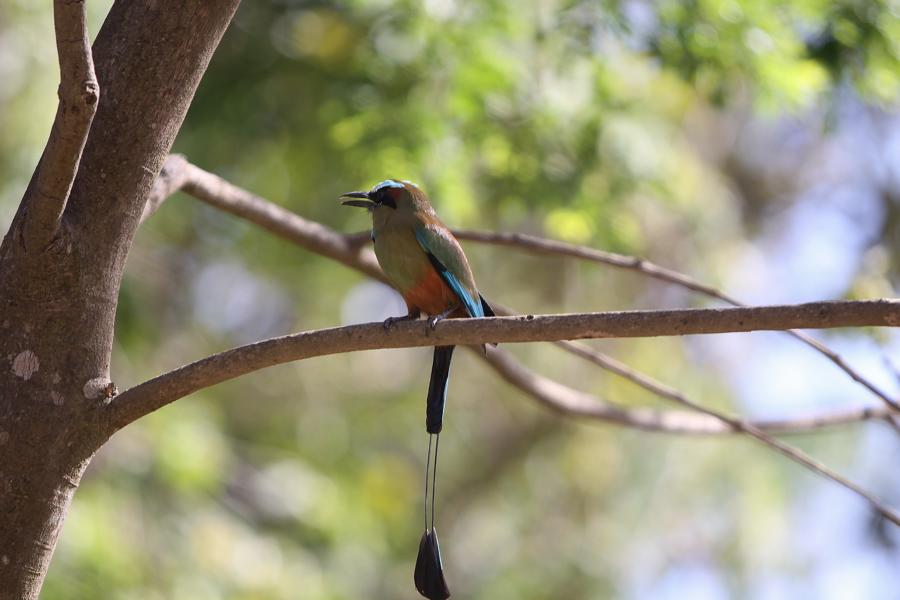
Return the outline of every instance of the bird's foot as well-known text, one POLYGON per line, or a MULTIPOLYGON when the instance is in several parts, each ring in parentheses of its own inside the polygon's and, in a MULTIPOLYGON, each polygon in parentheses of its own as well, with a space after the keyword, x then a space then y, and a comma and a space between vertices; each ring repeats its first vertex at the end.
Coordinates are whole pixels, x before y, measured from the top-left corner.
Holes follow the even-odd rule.
POLYGON ((395 323, 413 320, 420 318, 418 313, 415 314, 411 313, 404 316, 398 317, 390 317, 386 318, 383 322, 383 326, 386 331, 388 331, 392 328, 395 323))
POLYGON ((449 308, 443 312, 437 315, 432 316, 428 319, 428 323, 431 329, 433 330, 439 322, 446 318, 457 309, 459 305, 458 304, 449 308))

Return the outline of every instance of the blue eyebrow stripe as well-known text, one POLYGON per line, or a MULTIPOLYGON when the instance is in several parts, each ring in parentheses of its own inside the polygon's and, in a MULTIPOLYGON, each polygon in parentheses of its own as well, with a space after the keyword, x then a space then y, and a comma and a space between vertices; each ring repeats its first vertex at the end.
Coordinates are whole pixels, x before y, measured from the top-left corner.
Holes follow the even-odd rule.
POLYGON ((399 182, 392 180, 385 180, 376 185, 371 191, 376 192, 382 189, 387 188, 404 188, 403 184, 399 182))

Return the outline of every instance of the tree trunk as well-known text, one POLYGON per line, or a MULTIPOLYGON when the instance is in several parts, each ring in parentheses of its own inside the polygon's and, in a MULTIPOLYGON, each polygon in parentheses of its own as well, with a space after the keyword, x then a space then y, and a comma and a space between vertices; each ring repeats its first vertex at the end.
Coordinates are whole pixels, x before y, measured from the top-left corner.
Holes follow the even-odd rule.
POLYGON ((204 0, 141 2, 117 1, 94 42, 94 59, 101 92, 100 102, 60 226, 48 245, 29 244, 22 225, 29 207, 22 203, 0 250, 0 355, 8 361, 0 376, 0 599, 37 598, 72 496, 91 457, 111 434, 105 407, 114 387, 109 381, 115 310, 125 262, 149 189, 163 163, 209 61, 240 0, 204 0))

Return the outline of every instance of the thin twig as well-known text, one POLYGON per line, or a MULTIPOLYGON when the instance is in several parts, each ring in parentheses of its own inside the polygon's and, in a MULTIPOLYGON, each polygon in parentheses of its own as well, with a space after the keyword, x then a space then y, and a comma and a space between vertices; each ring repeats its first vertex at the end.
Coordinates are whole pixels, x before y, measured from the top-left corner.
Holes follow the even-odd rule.
POLYGON ((166 174, 154 187, 143 214, 142 221, 150 216, 168 196, 179 189, 214 207, 255 224, 279 237, 317 254, 330 258, 380 281, 386 281, 371 249, 354 244, 344 235, 316 222, 305 219, 273 203, 261 198, 191 164, 179 155, 172 155, 167 158, 162 171, 166 174))
MULTIPOLYGON (((640 273, 722 301, 733 306, 748 306, 735 298, 710 285, 702 283, 682 273, 661 266, 642 258, 623 255, 526 234, 467 230, 454 230, 454 234, 460 239, 481 243, 511 247, 539 254, 548 254, 578 258, 640 273)), ((785 332, 822 354, 853 379, 895 410, 900 411, 900 402, 890 396, 847 364, 842 357, 807 333, 791 330, 785 332)), ((354 238, 359 243, 359 236, 354 238)))
POLYGON ((454 230, 454 235, 460 239, 487 244, 511 247, 539 254, 547 254, 572 257, 604 264, 618 268, 639 272, 652 278, 668 282, 705 295, 717 298, 731 304, 740 304, 735 300, 713 287, 702 283, 684 274, 655 264, 643 258, 618 254, 527 234, 469 230, 454 230))
MULTIPOLYGON (((763 425, 728 416, 703 406, 676 390, 653 380, 618 361, 583 345, 563 340, 557 344, 605 369, 615 373, 660 396, 712 418, 711 422, 702 424, 710 429, 703 433, 741 432, 751 436, 795 462, 842 486, 867 500, 876 511, 896 525, 900 525, 900 514, 861 487, 800 450, 769 435, 763 428, 780 429, 785 423, 763 425)), ((499 351, 489 353, 488 360, 506 380, 527 392, 543 404, 554 410, 565 414, 620 424, 627 424, 638 429, 684 433, 696 433, 700 426, 695 414, 670 411, 663 413, 646 409, 628 411, 606 404, 599 403, 591 396, 535 374, 516 363, 507 355, 499 351)))
MULTIPOLYGON (((566 416, 628 427, 655 433, 698 435, 715 435, 740 432, 731 425, 695 412, 673 411, 662 411, 640 407, 625 408, 617 406, 585 392, 577 390, 536 373, 518 363, 507 353, 499 349, 487 353, 485 360, 504 380, 550 409, 566 416)), ((809 432, 827 427, 847 424, 882 416, 888 412, 886 408, 865 407, 792 418, 752 421, 755 426, 765 431, 795 434, 809 432)), ((476 353, 483 357, 479 348, 476 353)))
MULTIPOLYGON (((892 414, 889 408, 880 406, 865 406, 824 413, 817 413, 809 416, 771 420, 758 420, 749 422, 758 428, 770 432, 793 433, 812 431, 824 427, 846 424, 864 420, 883 419, 892 414)), ((568 352, 584 359, 660 397, 688 406, 691 404, 680 391, 636 370, 621 362, 582 343, 564 340, 553 343, 568 352)))
POLYGON ((54 19, 57 51, 60 69, 59 104, 48 142, 23 199, 25 209, 24 236, 26 247, 40 248, 53 237, 56 232, 73 184, 97 106, 100 92, 95 72, 87 29, 84 0, 54 0, 54 19))

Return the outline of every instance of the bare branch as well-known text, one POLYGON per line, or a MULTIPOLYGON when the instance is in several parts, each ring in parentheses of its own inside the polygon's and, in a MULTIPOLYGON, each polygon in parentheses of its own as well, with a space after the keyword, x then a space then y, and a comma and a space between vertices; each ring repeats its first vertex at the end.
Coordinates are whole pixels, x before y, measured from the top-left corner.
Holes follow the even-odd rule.
POLYGON ((176 192, 180 191, 187 181, 189 173, 187 168, 189 164, 183 155, 169 154, 166 159, 153 185, 145 203, 140 220, 141 224, 156 212, 163 202, 176 192))
MULTIPOLYGON (((508 381, 551 408, 573 417, 584 417, 613 422, 641 429, 679 433, 736 433, 736 428, 722 428, 723 422, 711 423, 707 420, 693 421, 686 415, 678 415, 675 420, 683 429, 673 430, 661 423, 658 414, 646 420, 646 410, 633 416, 626 414, 619 418, 606 418, 606 411, 593 408, 587 411, 570 409, 582 405, 580 400, 571 401, 571 392, 578 396, 583 394, 549 379, 548 384, 535 387, 526 384, 532 375, 525 376, 519 374, 499 361, 487 361, 508 381), (551 389, 559 391, 558 395, 546 393, 551 389)), ((553 343, 558 347, 665 399, 687 405, 686 397, 677 390, 583 343, 562 340, 553 343)), ((893 413, 889 407, 861 407, 791 419, 754 421, 754 425, 766 431, 791 433, 806 432, 825 427, 873 419, 882 419, 893 426, 893 413)), ((494 302, 492 306, 498 316, 512 316, 518 313, 508 307, 494 302)), ((624 409, 610 406, 614 414, 624 409)), ((591 402, 603 404, 608 403, 596 398, 591 402)), ((536 375, 538 381, 545 379, 536 375)))
MULTIPOLYGON (((309 222, 269 202, 225 182, 218 177, 192 165, 182 156, 170 155, 148 201, 142 221, 151 215, 170 195, 186 186, 189 181, 198 181, 198 185, 184 190, 190 192, 204 191, 196 197, 227 212, 249 219, 287 240, 331 258, 338 258, 344 264, 383 281, 384 277, 370 251, 365 247, 370 241, 368 233, 344 235, 317 224, 311 227, 309 222), (216 189, 225 189, 229 193, 218 196, 214 195, 216 189), (316 233, 311 239, 310 232, 316 233)), ((738 302, 712 287, 699 283, 684 275, 639 259, 522 234, 457 231, 460 237, 473 241, 513 246, 536 252, 576 257, 637 271, 731 303, 738 302)), ((884 417, 890 412, 861 407, 838 414, 834 423, 884 417)), ((805 419, 790 428, 808 429, 832 424, 829 414, 821 418, 814 416, 805 419)), ((862 379, 838 358, 838 364, 858 380, 862 379)), ((813 340, 828 357, 838 356, 813 340)), ((874 390, 883 400, 888 397, 874 390)), ((798 336, 807 336, 800 332, 790 332, 798 336)), ((875 388, 866 382, 867 388, 875 388)), ((506 314, 514 314, 507 309, 506 314)))
POLYGON ((468 230, 454 230, 454 234, 460 239, 481 243, 511 247, 539 254, 565 256, 596 262, 622 269, 635 271, 656 279, 668 282, 705 295, 717 298, 736 306, 738 302, 711 286, 702 283, 684 274, 655 264, 642 258, 614 253, 526 234, 468 230))
POLYGON ((620 375, 657 394, 705 415, 708 419, 695 413, 661 412, 648 409, 622 409, 599 401, 594 397, 538 375, 521 366, 502 351, 491 352, 486 358, 502 377, 526 392, 546 406, 562 414, 624 425, 644 430, 677 433, 706 434, 744 432, 804 467, 840 485, 862 497, 878 512, 896 525, 900 525, 900 514, 861 487, 800 450, 769 435, 763 428, 781 429, 786 425, 798 425, 790 422, 758 424, 725 415, 704 407, 675 390, 653 381, 623 364, 580 344, 563 341, 557 343, 603 367, 620 375))
POLYGON ((753 424, 745 420, 728 416, 702 406, 682 396, 677 402, 683 405, 713 417, 754 438, 777 451, 791 460, 837 483, 868 501, 877 512, 896 525, 900 526, 900 513, 885 505, 876 497, 855 483, 845 478, 822 463, 814 459, 802 451, 787 444, 769 435, 753 424))
POLYGON ((73 184, 97 106, 100 92, 94 67, 86 24, 85 0, 54 0, 54 19, 57 50, 60 69, 59 104, 48 142, 23 200, 26 212, 24 224, 25 243, 30 247, 39 248, 48 242, 56 232, 73 184))
POLYGON ((150 216, 167 197, 179 189, 216 208, 249 221, 278 236, 310 251, 332 259, 381 281, 386 280, 371 249, 354 244, 348 237, 318 223, 307 220, 281 207, 233 185, 219 177, 194 166, 178 155, 170 155, 163 166, 166 177, 155 185, 142 220, 150 216))
MULTIPOLYGON (((311 357, 368 349, 455 344, 479 344, 488 341, 547 341, 573 325, 602 337, 612 337, 609 326, 590 326, 592 320, 634 321, 619 327, 625 336, 641 335, 634 329, 650 326, 648 335, 655 335, 652 321, 659 317, 664 331, 669 330, 672 315, 684 328, 693 321, 685 313, 733 313, 736 323, 751 321, 762 312, 782 313, 785 308, 803 313, 808 305, 777 307, 685 310, 527 317, 507 317, 446 321, 433 331, 424 323, 403 323, 388 331, 380 324, 358 325, 308 332, 267 340, 214 355, 160 376, 126 391, 112 401, 108 416, 111 426, 118 429, 148 413, 192 392, 268 366, 311 357), (542 338, 537 338, 530 328, 544 333, 542 338)), ((491 350, 485 358, 506 380, 523 389, 546 406, 568 415, 589 418, 648 430, 678 433, 722 433, 740 431, 752 436, 796 462, 862 496, 884 517, 900 526, 900 516, 863 489, 802 452, 768 435, 759 426, 743 420, 722 415, 705 408, 673 390, 657 390, 676 402, 712 417, 705 421, 696 414, 671 412, 662 413, 646 409, 624 410, 535 374, 517 364, 503 350, 491 350)), ((605 367, 615 366, 601 356, 597 358, 605 367)), ((822 316, 821 306, 813 305, 812 310, 822 316)), ((843 303, 848 304, 880 304, 876 303, 843 303)), ((619 369, 631 371, 620 364, 619 369)), ((698 329, 689 333, 703 333, 698 329)))
MULTIPOLYGON (((536 374, 518 364, 505 351, 493 350, 484 358, 502 377, 548 407, 564 414, 648 430, 675 433, 746 433, 798 463, 860 495, 888 520, 900 525, 900 516, 866 491, 802 452, 770 436, 764 430, 804 430, 888 415, 890 411, 864 408, 797 419, 753 423, 719 414, 688 399, 681 393, 583 345, 559 339, 558 345, 657 394, 703 414, 620 408, 536 374)), ((339 260, 349 266, 382 277, 376 263, 373 269, 361 269, 358 257, 348 247, 363 252, 365 240, 361 235, 345 236, 308 222, 191 165, 179 157, 169 158, 173 169, 181 172, 170 177, 167 170, 146 218, 170 194, 180 187, 204 201, 256 223, 304 247, 339 260), (294 226, 286 223, 285 215, 298 220, 294 226)), ((271 364, 268 350, 259 351, 262 345, 280 343, 297 335, 252 345, 252 359, 263 361, 257 366, 239 356, 241 348, 207 358, 144 383, 122 394, 113 404, 110 419, 113 428, 121 427, 146 413, 193 391, 271 364), (238 371, 229 374, 229 367, 238 371)), ((737 304, 733 299, 688 277, 641 260, 525 236, 526 244, 536 240, 539 247, 558 253, 573 255, 644 272, 658 278, 737 304)), ((804 334, 791 332, 825 354, 860 382, 866 384, 833 353, 804 334)), ((608 337, 620 334, 589 327, 568 337, 608 337)), ((460 344, 466 341, 428 339, 429 331, 425 330, 426 341, 411 340, 409 345, 460 344)), ((531 322, 547 319, 550 330, 556 330, 554 319, 599 316, 595 314, 534 318, 530 316, 523 318, 531 322)), ((307 355, 283 358, 293 360, 342 350, 326 350, 321 339, 314 343, 316 350, 307 355)), ((896 302, 882 301, 893 308, 885 318, 889 325, 900 325, 896 302)), ((485 241, 495 234, 461 232, 460 237, 485 241)), ((510 240, 510 246, 520 243, 524 236, 497 234, 499 240, 510 240)), ((496 334, 477 341, 533 341, 518 338, 500 339, 496 334)), ((509 324, 522 322, 523 317, 503 319, 509 324)), ((655 316, 681 311, 647 311, 655 316)), ((502 319, 476 320, 476 326, 502 319)), ((680 327, 687 327, 691 320, 681 317, 680 327)), ((626 327, 621 336, 636 335, 626 327)), ((297 336, 324 334, 327 330, 297 336)), ((344 340, 355 338, 348 331, 344 340)))
MULTIPOLYGON (((740 432, 726 423, 691 413, 662 413, 648 409, 625 409, 536 374, 517 364, 509 356, 494 353, 485 360, 507 381, 549 408, 571 417, 592 419, 657 432, 699 434, 736 433, 740 432)), ((889 407, 859 407, 795 418, 753 421, 753 425, 768 432, 801 433, 827 427, 874 419, 886 419, 890 425, 892 412, 889 407)), ((553 343, 568 353, 586 360, 660 397, 684 404, 682 393, 623 363, 580 342, 562 340, 553 343)), ((498 316, 512 316, 518 313, 507 307, 493 302, 492 306, 498 316)))
MULTIPOLYGON (((735 298, 712 286, 700 282, 684 274, 661 266, 642 258, 623 255, 526 234, 467 230, 454 230, 454 234, 460 239, 495 245, 511 247, 539 254, 546 254, 571 257, 600 263, 622 269, 634 271, 658 280, 664 281, 727 303, 737 307, 748 306, 735 298)), ((796 331, 785 331, 790 335, 821 353, 852 378, 895 410, 900 410, 900 403, 864 377, 845 362, 842 357, 807 333, 796 331)), ((361 235, 354 238, 357 244, 362 242, 361 235)))
POLYGON ((355 325, 300 333, 267 340, 236 348, 214 355, 148 381, 119 395, 113 403, 113 425, 118 428, 166 404, 195 391, 268 366, 318 356, 371 349, 445 345, 475 345, 491 342, 504 343, 546 341, 587 338, 644 337, 788 329, 900 325, 900 301, 878 300, 847 302, 825 302, 785 306, 639 311, 445 320, 433 330, 424 322, 398 323, 388 331, 380 324, 355 325))
MULTIPOLYGON (((503 379, 553 411, 570 417, 630 427, 651 432, 696 435, 712 435, 736 433, 740 431, 728 423, 696 412, 660 411, 648 408, 623 408, 535 373, 517 362, 506 352, 495 350, 486 355, 486 361, 503 379)), ((758 428, 768 432, 803 433, 827 427, 842 425, 884 416, 889 413, 887 408, 864 407, 794 418, 762 420, 751 422, 758 428)), ((580 344, 574 344, 581 349, 585 347, 580 344)))
MULTIPOLYGON (((174 184, 160 183, 159 192, 154 188, 155 201, 149 203, 142 220, 151 215, 167 197, 192 180, 198 181, 205 194, 195 194, 197 198, 238 216, 248 219, 301 246, 337 260, 383 281, 384 277, 371 254, 364 249, 370 240, 369 233, 343 235, 326 228, 327 235, 316 235, 321 243, 313 245, 306 235, 309 222, 267 201, 224 182, 220 178, 189 164, 182 156, 171 156, 167 162, 176 175, 170 179, 174 184), (250 198, 241 211, 237 210, 234 202, 224 195, 217 197, 213 194, 218 185, 230 186, 230 196, 250 198), (353 249, 357 250, 363 261, 358 264, 353 262, 353 249), (295 229, 282 213, 300 221, 295 229)), ((454 230, 454 234, 460 239, 483 243, 512 247, 540 254, 549 254, 583 259, 637 272, 725 302, 733 306, 748 306, 716 288, 698 281, 684 274, 661 266, 642 258, 628 256, 526 234, 464 230, 454 230)), ((895 410, 900 410, 900 404, 845 362, 842 357, 807 333, 796 331, 785 331, 790 335, 821 353, 852 378, 895 410)))
MULTIPOLYGON (((683 393, 647 375, 636 370, 621 362, 582 343, 563 340, 554 343, 559 347, 627 380, 644 389, 660 397, 688 406, 694 406, 683 393)), ((793 433, 804 432, 826 427, 873 419, 886 419, 892 415, 891 408, 866 406, 795 418, 772 420, 758 420, 751 423, 758 428, 770 432, 793 433)), ((730 427, 726 430, 734 433, 737 429, 730 427)))

